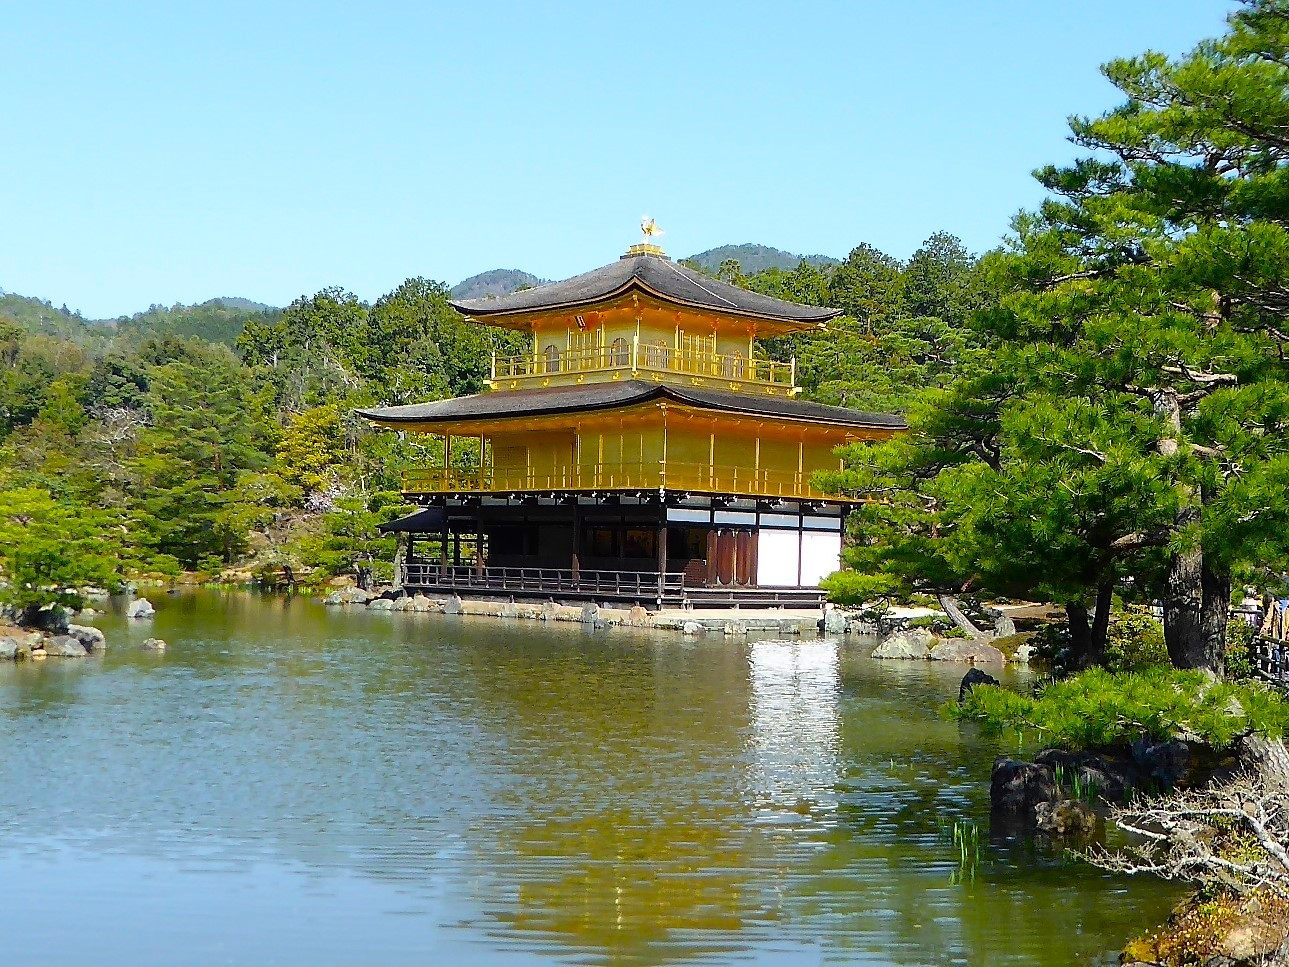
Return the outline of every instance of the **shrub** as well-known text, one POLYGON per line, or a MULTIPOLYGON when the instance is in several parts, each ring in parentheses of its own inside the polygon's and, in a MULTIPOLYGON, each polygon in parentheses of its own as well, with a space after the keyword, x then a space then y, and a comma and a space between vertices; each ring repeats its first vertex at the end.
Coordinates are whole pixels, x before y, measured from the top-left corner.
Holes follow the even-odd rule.
POLYGON ((1170 665, 1170 661, 1165 644, 1162 626, 1149 612, 1138 610, 1112 612, 1108 627, 1104 667, 1113 672, 1141 671, 1153 667, 1170 665))
POLYGON ((822 580, 819 585, 827 592, 828 601, 839 604, 862 604, 884 596, 891 592, 895 584, 893 579, 885 575, 870 575, 848 570, 835 572, 822 580))
POLYGON ((1225 748, 1238 736, 1251 730, 1276 738, 1283 736, 1289 721, 1289 703, 1269 689, 1254 683, 1215 682, 1202 672, 1156 667, 1141 671, 1113 673, 1096 667, 1064 680, 1049 682, 1033 697, 996 686, 979 686, 970 692, 962 704, 945 706, 949 717, 980 722, 988 732, 1019 731, 1036 733, 1044 743, 1075 749, 1097 748, 1127 743, 1142 737, 1155 742, 1193 736, 1216 748, 1225 748))
POLYGON ((1252 652, 1252 647, 1257 634, 1257 629, 1239 620, 1228 623, 1225 657, 1225 674, 1228 681, 1247 681, 1255 678, 1255 668, 1252 652))

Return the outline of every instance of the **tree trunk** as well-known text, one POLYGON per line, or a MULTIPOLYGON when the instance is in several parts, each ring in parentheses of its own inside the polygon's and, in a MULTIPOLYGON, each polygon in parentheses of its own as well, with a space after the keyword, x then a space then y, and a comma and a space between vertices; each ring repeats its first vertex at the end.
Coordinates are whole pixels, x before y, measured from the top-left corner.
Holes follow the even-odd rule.
POLYGON ((1229 620, 1232 580, 1229 568, 1213 566, 1205 559, 1201 572, 1202 590, 1201 632, 1202 636, 1202 664, 1195 666, 1210 669, 1220 677, 1224 675, 1224 662, 1226 643, 1227 625, 1229 620))
MULTIPOLYGON (((1179 668, 1195 668, 1208 667, 1202 622, 1203 602, 1202 572, 1203 560, 1202 548, 1196 547, 1172 551, 1169 556, 1162 603, 1165 643, 1172 664, 1179 668)), ((1175 390, 1160 390, 1153 400, 1155 409, 1164 419, 1167 432, 1158 442, 1157 449, 1162 457, 1173 457, 1178 453, 1182 436, 1180 401, 1175 390)), ((1180 505, 1174 523, 1174 533, 1181 533, 1198 520, 1200 513, 1196 491, 1188 483, 1176 482, 1180 505)))
POLYGON ((1203 588, 1202 583, 1203 553, 1197 548, 1173 552, 1169 559, 1163 599, 1163 622, 1166 647, 1172 664, 1179 668, 1193 668, 1208 667, 1203 628, 1203 588))
POLYGON ((1075 602, 1066 604, 1066 611, 1071 639, 1072 667, 1078 670, 1087 667, 1089 657, 1092 651, 1092 636, 1087 605, 1081 602, 1075 602))
POLYGON ((947 595, 940 595, 938 599, 941 607, 949 618, 970 638, 977 639, 987 637, 963 612, 954 597, 947 595))
POLYGON ((1113 602, 1114 579, 1107 579, 1098 587, 1095 613, 1090 631, 1087 668, 1093 665, 1104 665, 1110 616, 1113 602))

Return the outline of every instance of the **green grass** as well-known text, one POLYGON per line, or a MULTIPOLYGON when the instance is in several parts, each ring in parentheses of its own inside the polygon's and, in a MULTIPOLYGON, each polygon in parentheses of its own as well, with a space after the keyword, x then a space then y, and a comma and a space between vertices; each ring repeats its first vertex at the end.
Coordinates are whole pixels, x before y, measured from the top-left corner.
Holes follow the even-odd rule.
POLYGON ((1251 682, 1214 682, 1200 672, 1161 668, 1150 668, 1139 671, 1113 673, 1099 668, 1044 685, 1032 696, 993 686, 978 686, 969 693, 962 705, 948 704, 944 710, 950 718, 977 721, 990 733, 1021 732, 1031 734, 1044 744, 1079 749, 1111 746, 1142 738, 1164 742, 1179 737, 1195 737, 1215 748, 1225 748, 1243 733, 1256 732, 1275 738, 1283 736, 1289 723, 1289 703, 1267 687, 1251 682))

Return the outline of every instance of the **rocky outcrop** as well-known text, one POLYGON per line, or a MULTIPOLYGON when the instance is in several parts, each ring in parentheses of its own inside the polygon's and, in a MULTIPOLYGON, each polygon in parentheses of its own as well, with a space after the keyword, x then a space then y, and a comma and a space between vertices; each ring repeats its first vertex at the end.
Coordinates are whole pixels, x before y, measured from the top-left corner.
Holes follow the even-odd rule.
POLYGON ((29 650, 25 642, 10 636, 0 636, 0 660, 19 660, 19 655, 20 651, 29 650))
POLYGON ((938 661, 969 662, 995 662, 1001 664, 1007 660, 1000 650, 978 639, 942 639, 930 651, 930 659, 938 661))
POLYGON ((926 659, 930 657, 932 647, 937 637, 927 629, 911 629, 891 634, 872 653, 872 657, 876 659, 926 659))
POLYGON ((393 611, 395 604, 395 600, 387 598, 377 598, 367 603, 368 609, 374 611, 393 611))
POLYGON ((48 604, 41 606, 31 606, 23 610, 17 622, 20 626, 56 635, 66 634, 69 622, 69 613, 67 609, 57 604, 48 604))
POLYGON ((141 597, 131 601, 127 607, 125 613, 128 618, 141 619, 153 617, 156 611, 147 598, 141 597))
POLYGON ((142 650, 159 653, 165 651, 168 647, 167 643, 161 638, 151 637, 144 640, 141 644, 142 650))
POLYGON ((323 602, 326 606, 366 605, 377 596, 374 593, 360 588, 352 587, 337 590, 328 595, 323 602))

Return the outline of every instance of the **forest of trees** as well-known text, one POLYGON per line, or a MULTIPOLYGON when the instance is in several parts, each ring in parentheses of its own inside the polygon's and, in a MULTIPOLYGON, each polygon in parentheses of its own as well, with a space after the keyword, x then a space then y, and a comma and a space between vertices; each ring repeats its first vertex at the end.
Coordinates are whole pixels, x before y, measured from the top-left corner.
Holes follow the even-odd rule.
MULTIPOLYGON (((1281 498, 1289 481, 1289 319, 1289 137, 1289 18, 1281 3, 1253 2, 1232 17, 1229 33, 1174 61, 1154 53, 1105 66, 1125 102, 1101 118, 1071 120, 1071 139, 1084 156, 1037 173, 1049 196, 1037 211, 1019 213, 1002 246, 977 258, 948 232, 935 233, 905 261, 860 243, 842 262, 747 274, 731 260, 717 270, 726 281, 785 298, 844 310, 828 332, 775 340, 764 349, 778 359, 796 355, 807 399, 908 415, 911 432, 889 443, 851 447, 845 470, 826 481, 840 492, 877 498, 854 515, 849 576, 833 583, 841 598, 921 591, 991 594, 1056 602, 1066 609, 1081 662, 1095 664, 1104 648, 1111 602, 1160 600, 1170 656, 1178 666, 1221 669, 1228 602, 1245 586, 1279 588, 1289 543, 1289 511, 1281 498)), ((515 336, 465 322, 451 309, 443 284, 413 278, 370 305, 338 287, 300 298, 280 313, 214 305, 201 316, 159 309, 96 331, 66 312, 36 323, 0 306, 0 526, 23 533, 0 552, 13 595, 45 583, 111 583, 131 574, 289 567, 323 577, 392 555, 374 525, 399 513, 398 473, 434 454, 356 421, 353 407, 438 398, 481 390, 491 350, 512 351, 515 336)))

